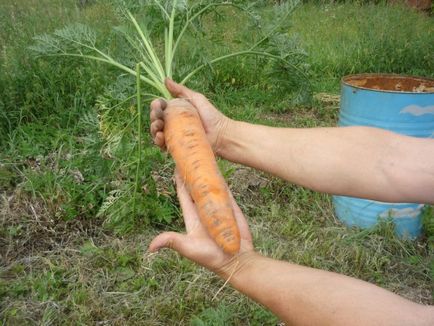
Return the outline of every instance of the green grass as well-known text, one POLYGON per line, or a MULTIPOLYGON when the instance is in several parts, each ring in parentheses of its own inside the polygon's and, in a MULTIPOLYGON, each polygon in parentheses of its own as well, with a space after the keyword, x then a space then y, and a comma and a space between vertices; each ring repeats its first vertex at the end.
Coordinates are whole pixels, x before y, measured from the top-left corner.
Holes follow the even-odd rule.
POLYGON ((361 5, 350 3, 331 5, 305 5, 297 11, 294 17, 294 32, 299 34, 301 43, 308 53, 313 76, 317 91, 339 92, 339 79, 344 75, 370 72, 381 73, 396 73, 434 77, 434 27, 433 18, 402 6, 391 6, 383 4, 371 4, 361 5))
MULTIPOLYGON (((171 178, 174 163, 152 146, 148 131, 149 116, 144 115, 143 154, 141 191, 136 198, 130 194, 135 185, 135 172, 138 166, 135 103, 131 96, 135 94, 134 81, 103 65, 68 59, 34 58, 27 49, 34 35, 55 30, 70 22, 80 22, 92 25, 105 41, 115 48, 117 40, 109 37, 111 27, 118 24, 111 2, 101 0, 81 8, 75 1, 42 0, 5 1, 0 4, 0 252, 0 322, 9 325, 38 324, 68 325, 106 323, 117 325, 132 324, 161 325, 275 325, 278 321, 271 313, 228 287, 212 300, 222 283, 216 276, 169 251, 151 255, 145 251, 152 237, 163 230, 183 231, 171 178), (131 214, 133 199, 138 199, 138 215, 131 214)), ((345 74, 371 71, 404 73, 433 76, 433 19, 398 7, 348 4, 320 6, 302 5, 294 14, 291 35, 307 53, 307 71, 316 94, 309 105, 293 105, 294 94, 288 91, 293 84, 271 78, 273 67, 251 58, 215 66, 192 81, 191 85, 208 95, 223 112, 237 119, 277 126, 309 127, 335 125, 339 99, 323 92, 337 94, 340 77, 345 74)), ((433 209, 426 210, 424 237, 415 242, 400 240, 394 236, 391 225, 385 224, 374 230, 347 229, 335 219, 330 197, 297 187, 250 169, 222 161, 220 165, 241 207, 248 217, 257 249, 271 257, 354 276, 377 284, 418 302, 433 304, 433 219, 433 209)), ((209 16, 203 27, 215 22, 216 34, 207 49, 218 53, 225 42, 237 49, 235 34, 240 20, 209 16)))

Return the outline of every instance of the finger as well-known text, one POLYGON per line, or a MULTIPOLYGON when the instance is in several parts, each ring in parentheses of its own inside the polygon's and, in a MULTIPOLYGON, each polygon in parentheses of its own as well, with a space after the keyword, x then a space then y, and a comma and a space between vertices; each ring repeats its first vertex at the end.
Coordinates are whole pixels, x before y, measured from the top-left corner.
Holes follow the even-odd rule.
POLYGON ((177 193, 181 208, 187 233, 191 232, 193 229, 197 228, 200 223, 199 217, 194 202, 189 193, 185 185, 185 183, 177 171, 175 174, 176 185, 177 189, 177 193))
POLYGON ((166 78, 165 83, 167 88, 173 96, 186 99, 198 110, 200 114, 202 114, 207 111, 211 112, 215 112, 214 114, 222 115, 217 110, 206 97, 202 94, 194 91, 190 89, 183 85, 179 84, 168 78, 166 78))
POLYGON ((168 78, 166 78, 165 83, 166 86, 169 91, 174 97, 190 99, 194 98, 198 93, 195 92, 183 85, 179 84, 168 78))
POLYGON ((164 128, 164 124, 163 120, 158 119, 158 120, 153 121, 151 124, 151 129, 150 127, 152 137, 155 138, 157 132, 162 132, 164 128))
POLYGON ((164 114, 162 109, 160 108, 162 107, 156 107, 158 108, 151 109, 150 117, 151 121, 159 120, 163 120, 164 118, 164 114))
POLYGON ((230 190, 228 189, 230 197, 232 207, 237 224, 240 231, 240 234, 241 238, 246 240, 250 243, 253 241, 251 233, 249 228, 248 223, 244 215, 239 206, 235 200, 230 190))
POLYGON ((164 110, 167 106, 167 102, 163 99, 159 98, 152 101, 150 105, 151 111, 157 109, 159 109, 164 110))
POLYGON ((167 101, 164 99, 160 98, 159 101, 160 101, 161 109, 164 110, 167 108, 167 101))
POLYGON ((155 136, 154 139, 154 143, 158 146, 163 149, 165 149, 165 138, 163 132, 159 131, 157 131, 155 136))
POLYGON ((182 234, 174 232, 167 232, 160 234, 152 240, 149 246, 149 252, 155 252, 163 248, 168 248, 173 249, 183 255, 187 252, 186 244, 188 240, 186 236, 182 234))

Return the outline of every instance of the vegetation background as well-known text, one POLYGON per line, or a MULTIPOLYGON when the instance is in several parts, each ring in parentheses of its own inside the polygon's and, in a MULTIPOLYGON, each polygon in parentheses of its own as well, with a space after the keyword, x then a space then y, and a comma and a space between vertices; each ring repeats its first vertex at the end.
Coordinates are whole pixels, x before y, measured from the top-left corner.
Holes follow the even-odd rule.
MULTIPOLYGON (((173 162, 152 145, 148 130, 148 117, 145 111, 141 192, 131 195, 137 164, 134 95, 134 78, 122 76, 113 68, 79 59, 36 57, 29 48, 34 42, 33 37, 77 22, 89 25, 98 32, 99 40, 115 50, 122 46, 110 31, 120 23, 115 9, 117 1, 33 0, 3 0, 0 4, 0 322, 6 325, 44 324, 51 325, 83 324, 210 325, 275 325, 279 321, 269 312, 227 286, 213 302, 212 298, 223 283, 215 276, 168 250, 153 256, 145 252, 152 237, 163 230, 183 230, 171 177, 173 162), (135 199, 140 203, 139 214, 132 214, 130 202, 135 199)), ((434 17, 400 5, 391 5, 381 2, 345 2, 310 1, 297 5, 286 34, 297 53, 297 63, 308 76, 308 83, 300 78, 282 79, 275 67, 254 58, 242 58, 216 65, 188 84, 205 94, 226 114, 236 119, 276 126, 307 127, 336 125, 338 111, 340 78, 347 74, 370 72, 396 73, 434 77, 434 17), (302 97, 293 89, 305 89, 302 97)), ((428 207, 424 217, 424 235, 416 241, 397 239, 389 222, 373 230, 347 229, 336 220, 329 196, 304 189, 242 166, 220 161, 220 166, 250 223, 257 249, 267 256, 341 273, 370 281, 417 302, 434 304, 434 212, 428 207)), ((202 27, 208 42, 196 44, 197 50, 220 54, 223 46, 237 49, 240 19, 231 9, 206 17, 202 27)), ((272 7, 278 1, 260 1, 259 7, 263 16, 272 19, 272 7)))

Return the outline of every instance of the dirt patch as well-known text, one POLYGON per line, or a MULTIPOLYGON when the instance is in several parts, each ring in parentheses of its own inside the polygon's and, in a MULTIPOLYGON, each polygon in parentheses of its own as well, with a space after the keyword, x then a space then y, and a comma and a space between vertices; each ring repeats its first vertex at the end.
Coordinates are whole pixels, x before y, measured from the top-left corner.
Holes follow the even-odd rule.
POLYGON ((231 191, 237 199, 238 204, 245 209, 243 213, 248 213, 248 207, 256 207, 259 205, 263 204, 264 199, 262 195, 261 191, 269 186, 271 180, 269 176, 262 172, 254 169, 233 163, 230 164, 233 166, 233 172, 226 178, 231 191))
POLYGON ((229 182, 234 191, 240 193, 240 194, 244 193, 249 190, 256 191, 261 188, 263 188, 267 186, 269 182, 269 179, 263 175, 263 173, 254 169, 242 166, 237 166, 235 171, 229 179, 229 182))
POLYGON ((270 121, 283 123, 289 125, 295 118, 293 113, 289 112, 284 112, 286 113, 268 113, 260 115, 260 119, 264 121, 270 121))
POLYGON ((400 92, 427 93, 434 93, 434 80, 432 79, 405 76, 393 75, 361 74, 363 75, 354 75, 343 78, 342 83, 348 85, 366 89, 400 92))
POLYGON ((6 266, 17 260, 24 259, 35 254, 56 249, 56 248, 63 247, 67 244, 71 245, 76 243, 78 239, 85 237, 91 237, 101 232, 101 227, 102 221, 95 218, 91 220, 78 217, 70 221, 64 221, 53 217, 42 200, 35 199, 16 190, 14 193, 0 193, 0 252, 1 264, 6 266))
POLYGON ((338 108, 340 104, 340 95, 326 93, 320 92, 321 93, 316 93, 314 96, 315 99, 327 106, 334 107, 338 108))
POLYGON ((393 291, 400 295, 414 302, 416 302, 422 304, 432 304, 433 300, 431 291, 427 288, 416 287, 412 287, 403 284, 397 285, 397 288, 393 291))

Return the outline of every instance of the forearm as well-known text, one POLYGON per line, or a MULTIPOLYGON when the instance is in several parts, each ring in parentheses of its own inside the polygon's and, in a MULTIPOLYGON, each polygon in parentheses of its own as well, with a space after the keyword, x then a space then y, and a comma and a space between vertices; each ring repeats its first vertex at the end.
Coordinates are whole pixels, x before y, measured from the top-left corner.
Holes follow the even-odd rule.
POLYGON ((254 253, 240 257, 238 270, 230 280, 232 286, 256 301, 262 304, 272 311, 289 325, 432 325, 434 321, 434 308, 415 304, 381 288, 363 281, 337 274, 296 265, 267 258, 254 253))
POLYGON ((434 140, 420 139, 402 136, 380 129, 361 127, 297 129, 287 128, 275 128, 234 121, 226 130, 219 153, 223 158, 268 172, 292 182, 320 192, 389 201, 399 201, 434 203, 434 140))

